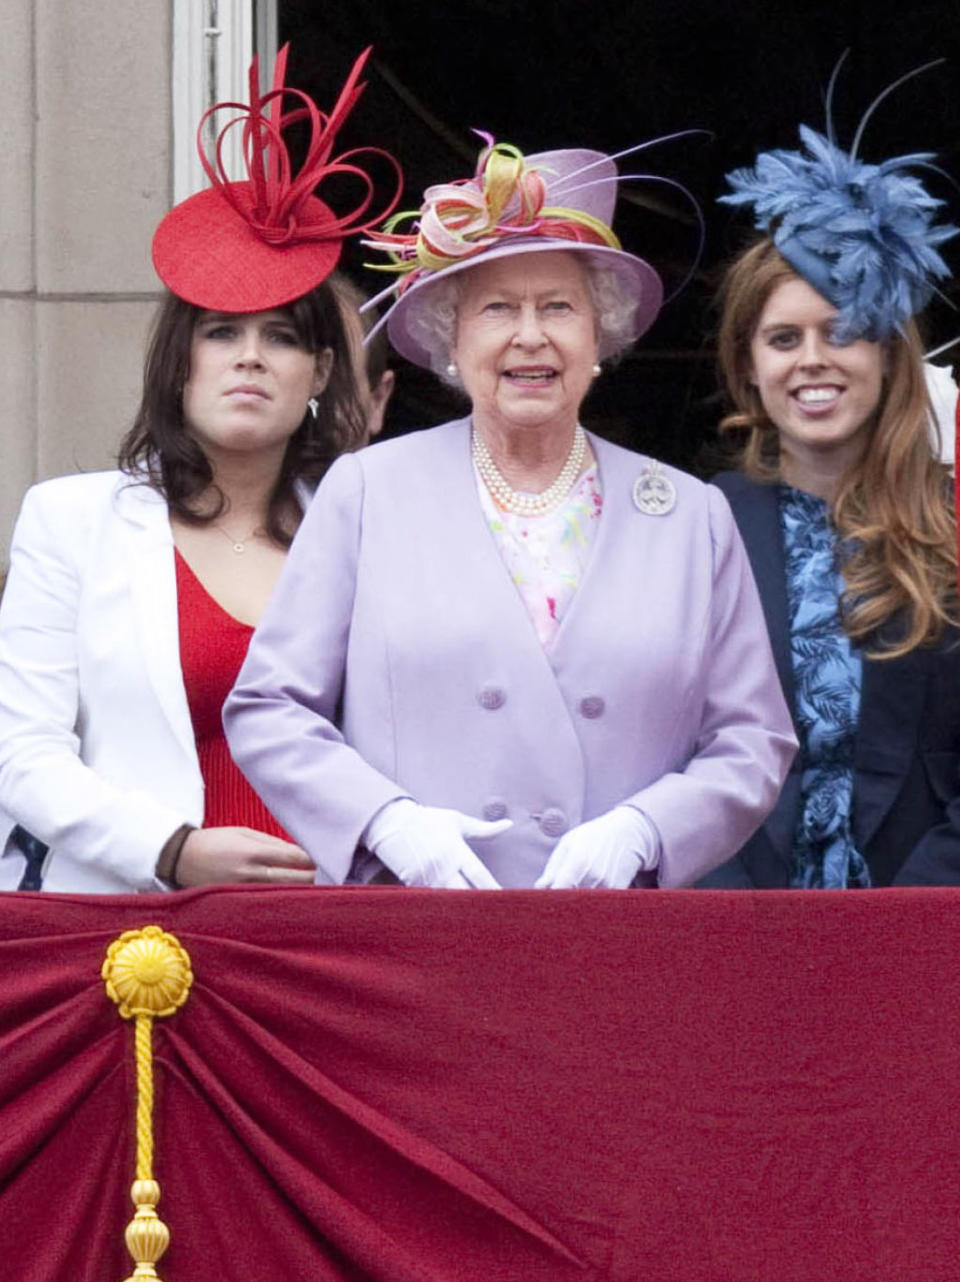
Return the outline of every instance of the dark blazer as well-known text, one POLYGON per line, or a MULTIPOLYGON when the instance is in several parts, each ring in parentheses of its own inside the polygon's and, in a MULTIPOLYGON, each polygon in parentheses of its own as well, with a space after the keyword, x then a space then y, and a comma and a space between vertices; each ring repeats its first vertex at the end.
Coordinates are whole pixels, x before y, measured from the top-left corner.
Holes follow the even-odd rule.
MULTIPOLYGON (((855 842, 867 861, 874 886, 960 884, 960 636, 952 629, 937 647, 918 649, 899 659, 878 661, 864 657, 860 714, 855 743, 852 828, 855 842)), ((779 676, 791 714, 796 715, 789 631, 785 565, 776 486, 759 484, 733 472, 720 474, 714 481, 728 498, 748 552, 761 597, 779 676)), ((756 835, 732 859, 698 883, 702 886, 780 888, 788 886, 792 843, 800 801, 801 762, 796 757, 775 808, 756 835)))

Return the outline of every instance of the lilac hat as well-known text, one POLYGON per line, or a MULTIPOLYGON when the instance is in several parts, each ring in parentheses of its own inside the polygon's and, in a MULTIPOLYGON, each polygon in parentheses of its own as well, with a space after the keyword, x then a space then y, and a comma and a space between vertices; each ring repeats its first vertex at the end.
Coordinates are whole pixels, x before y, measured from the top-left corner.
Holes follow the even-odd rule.
MULTIPOLYGON (((588 263, 613 272, 626 295, 634 300, 630 340, 641 336, 654 321, 664 299, 660 277, 646 261, 624 251, 610 226, 616 200, 618 175, 615 158, 593 150, 565 149, 525 156, 516 148, 481 134, 486 142, 473 177, 427 188, 420 211, 397 214, 364 245, 386 252, 392 262, 374 269, 399 273, 400 280, 367 304, 371 306, 395 291, 397 299, 378 324, 386 323, 390 340, 398 352, 416 364, 430 368, 429 325, 422 319, 434 306, 434 283, 486 261, 532 252, 565 251, 584 255, 588 263), (398 223, 417 218, 414 233, 396 233, 398 223)), ((611 340, 601 338, 601 359, 615 352, 611 340)))

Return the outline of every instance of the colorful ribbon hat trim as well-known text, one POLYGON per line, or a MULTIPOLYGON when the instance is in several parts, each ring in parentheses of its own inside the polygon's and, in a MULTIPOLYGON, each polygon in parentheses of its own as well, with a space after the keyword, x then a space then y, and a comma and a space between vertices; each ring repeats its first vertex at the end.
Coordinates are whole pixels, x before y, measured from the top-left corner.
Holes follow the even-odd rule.
POLYGON ((396 272, 405 278, 398 283, 401 291, 414 282, 423 271, 439 271, 480 253, 507 237, 538 236, 620 248, 620 242, 608 224, 580 209, 545 205, 548 190, 540 169, 528 163, 521 151, 511 144, 495 142, 489 134, 476 131, 486 141, 473 177, 427 188, 420 210, 396 213, 376 235, 362 242, 369 247, 387 252, 390 263, 369 265, 375 270, 396 272), (414 232, 400 233, 395 229, 411 219, 418 220, 414 232))

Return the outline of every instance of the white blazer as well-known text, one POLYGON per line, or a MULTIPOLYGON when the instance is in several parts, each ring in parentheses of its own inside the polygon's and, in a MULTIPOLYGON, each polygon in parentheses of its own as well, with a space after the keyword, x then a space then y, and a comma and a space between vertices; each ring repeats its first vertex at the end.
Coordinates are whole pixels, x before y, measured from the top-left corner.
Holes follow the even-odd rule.
POLYGON ((14 532, 9 577, 0 612, 0 808, 0 889, 15 889, 25 863, 8 838, 17 821, 52 848, 44 870, 44 891, 103 893, 158 889, 153 870, 164 842, 183 823, 201 824, 204 810, 203 786, 180 666, 176 582, 172 535, 164 497, 115 471, 47 480, 28 491, 14 532))

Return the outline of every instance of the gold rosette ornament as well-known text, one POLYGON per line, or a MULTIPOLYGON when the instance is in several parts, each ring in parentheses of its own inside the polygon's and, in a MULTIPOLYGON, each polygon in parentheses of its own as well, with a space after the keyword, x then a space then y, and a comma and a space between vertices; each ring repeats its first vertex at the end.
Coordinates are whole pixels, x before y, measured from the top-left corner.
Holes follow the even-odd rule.
POLYGON ((136 1177, 130 1192, 136 1211, 125 1231, 126 1245, 135 1262, 134 1272, 125 1282, 159 1277, 154 1266, 169 1244, 170 1232, 155 1210, 160 1198, 160 1186, 153 1178, 153 1094, 152 1019, 172 1015, 186 1001, 193 979, 189 955, 174 936, 154 924, 122 933, 109 947, 101 971, 108 996, 117 1004, 121 1017, 135 1020, 135 1047, 137 1071, 137 1136, 136 1177))

